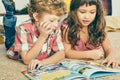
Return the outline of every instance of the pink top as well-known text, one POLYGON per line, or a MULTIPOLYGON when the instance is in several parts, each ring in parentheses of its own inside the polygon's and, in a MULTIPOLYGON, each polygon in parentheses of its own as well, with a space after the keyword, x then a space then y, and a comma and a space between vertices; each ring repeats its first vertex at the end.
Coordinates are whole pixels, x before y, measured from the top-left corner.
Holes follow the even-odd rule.
MULTIPOLYGON (((99 49, 103 46, 99 45, 98 47, 95 47, 89 43, 89 40, 85 45, 84 42, 82 40, 78 40, 80 41, 77 41, 77 45, 75 46, 74 47, 75 50, 80 51, 84 51, 96 49, 99 49)), ((62 27, 63 29, 68 27, 67 22, 65 20, 62 24, 62 27)))
POLYGON ((97 49, 101 48, 101 45, 97 47, 95 47, 87 42, 85 45, 82 40, 80 40, 77 42, 77 46, 74 46, 74 49, 78 51, 85 51, 90 50, 97 49))

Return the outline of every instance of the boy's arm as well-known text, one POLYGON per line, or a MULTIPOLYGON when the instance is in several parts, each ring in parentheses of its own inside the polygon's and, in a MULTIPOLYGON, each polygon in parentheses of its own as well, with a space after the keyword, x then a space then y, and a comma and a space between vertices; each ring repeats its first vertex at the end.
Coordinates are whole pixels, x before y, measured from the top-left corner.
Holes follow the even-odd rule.
POLYGON ((29 62, 33 59, 37 58, 37 56, 38 56, 41 49, 43 45, 46 40, 47 36, 46 37, 42 35, 40 35, 35 43, 32 41, 31 40, 33 39, 32 36, 29 31, 24 28, 24 25, 23 25, 16 27, 16 31, 15 46, 15 51, 17 51, 21 57, 23 61, 25 64, 29 64, 29 62), (31 47, 32 45, 32 49, 31 47))
POLYGON ((51 64, 59 62, 59 61, 64 59, 65 58, 65 54, 64 51, 59 51, 55 53, 51 56, 45 59, 44 58, 44 63, 43 61, 44 65, 47 64, 51 64))
POLYGON ((21 52, 20 53, 22 59, 25 64, 29 64, 29 62, 33 59, 34 59, 38 56, 40 51, 41 51, 43 45, 46 39, 46 37, 45 37, 41 35, 40 35, 38 39, 34 44, 34 45, 29 51, 25 51, 21 52))
POLYGON ((28 68, 28 69, 32 69, 31 70, 35 68, 38 68, 41 66, 48 64, 55 64, 61 60, 63 60, 65 58, 65 54, 64 51, 59 51, 55 53, 51 56, 47 58, 42 60, 34 59, 29 63, 28 68), (38 67, 36 67, 36 66, 37 66, 38 67))

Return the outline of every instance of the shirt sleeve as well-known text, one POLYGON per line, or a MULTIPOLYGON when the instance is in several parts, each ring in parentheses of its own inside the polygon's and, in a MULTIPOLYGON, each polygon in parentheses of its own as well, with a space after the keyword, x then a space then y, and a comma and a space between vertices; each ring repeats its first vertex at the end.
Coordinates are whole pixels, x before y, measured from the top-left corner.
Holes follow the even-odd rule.
POLYGON ((65 49, 64 48, 61 35, 61 31, 59 30, 58 32, 56 41, 58 41, 56 43, 58 47, 59 52, 60 51, 65 49))
POLYGON ((50 46, 52 43, 52 46, 53 44, 52 49, 54 52, 64 50, 64 48, 61 36, 61 31, 60 30, 56 30, 58 31, 56 32, 54 37, 52 41, 52 38, 51 41, 50 46))
POLYGON ((32 36, 29 31, 26 30, 23 25, 21 26, 16 28, 16 33, 15 42, 14 46, 15 46, 14 50, 18 52, 21 51, 28 51, 31 47, 32 45, 33 47, 32 40, 32 36))

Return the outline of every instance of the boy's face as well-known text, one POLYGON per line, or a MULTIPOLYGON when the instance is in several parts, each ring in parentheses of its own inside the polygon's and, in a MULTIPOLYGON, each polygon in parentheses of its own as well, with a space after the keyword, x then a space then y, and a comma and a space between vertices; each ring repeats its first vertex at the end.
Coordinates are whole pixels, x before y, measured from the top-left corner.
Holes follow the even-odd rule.
POLYGON ((80 6, 77 11, 77 16, 79 21, 83 26, 84 27, 88 26, 95 18, 96 14, 96 5, 89 5, 83 4, 85 5, 80 6))
POLYGON ((51 28, 55 29, 57 26, 58 28, 58 26, 61 16, 57 16, 53 14, 45 13, 43 13, 40 18, 39 20, 40 24, 41 22, 48 23, 50 24, 48 25, 52 27, 51 28))

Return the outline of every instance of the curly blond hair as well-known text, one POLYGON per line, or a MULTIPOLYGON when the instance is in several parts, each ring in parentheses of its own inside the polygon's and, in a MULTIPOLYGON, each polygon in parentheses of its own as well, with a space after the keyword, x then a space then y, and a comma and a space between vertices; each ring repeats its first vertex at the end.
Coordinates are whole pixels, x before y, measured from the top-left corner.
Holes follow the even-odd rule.
POLYGON ((28 9, 29 15, 34 22, 33 13, 35 12, 40 13, 40 14, 44 12, 51 13, 49 14, 54 14, 58 16, 60 16, 66 13, 66 6, 63 0, 30 0, 30 4, 28 4, 28 9))

